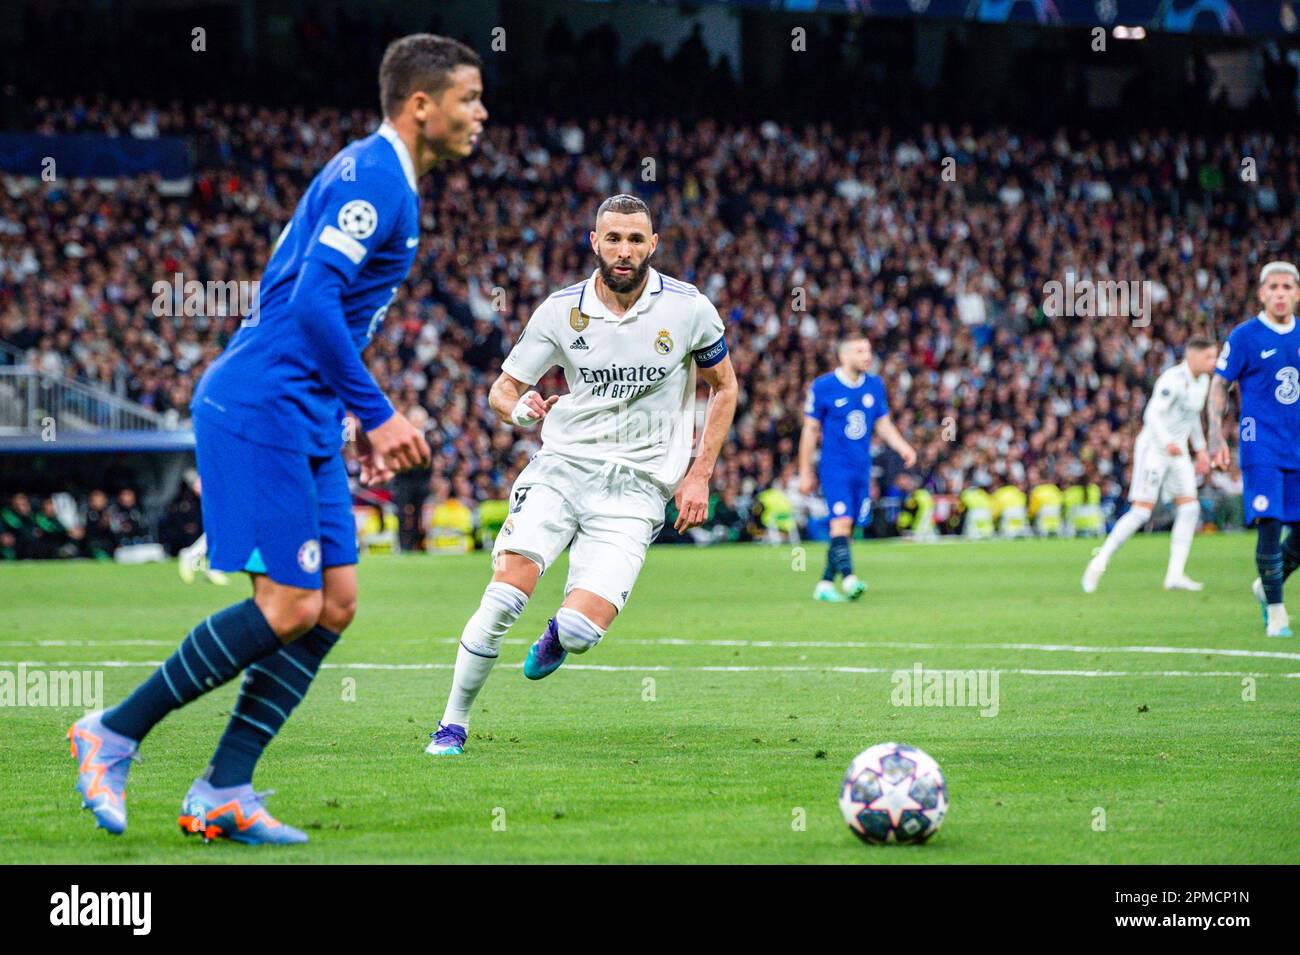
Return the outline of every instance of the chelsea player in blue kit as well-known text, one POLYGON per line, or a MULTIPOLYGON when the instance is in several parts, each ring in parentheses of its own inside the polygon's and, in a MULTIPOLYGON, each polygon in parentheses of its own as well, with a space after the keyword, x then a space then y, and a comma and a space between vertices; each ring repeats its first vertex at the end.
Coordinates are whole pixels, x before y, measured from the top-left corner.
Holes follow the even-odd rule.
POLYGON ((820 441, 821 455, 817 473, 830 513, 830 544, 823 579, 817 584, 814 595, 817 600, 837 602, 860 597, 867 585, 853 574, 850 543, 854 525, 866 522, 870 510, 871 442, 875 434, 900 455, 906 467, 914 465, 917 454, 890 419, 887 396, 881 378, 868 372, 872 359, 871 345, 865 337, 852 337, 841 342, 838 349, 839 366, 834 372, 818 377, 809 388, 799 449, 799 493, 812 495, 818 485, 813 470, 813 455, 820 441), (835 577, 840 576, 843 592, 835 590, 835 577))
POLYGON ((1243 480, 1243 500, 1247 522, 1257 524, 1256 563, 1259 575, 1251 587, 1263 611, 1267 637, 1290 637, 1292 633, 1283 599, 1283 582, 1300 564, 1300 332, 1296 326, 1295 310, 1300 300, 1300 272, 1292 263, 1273 261, 1261 268, 1259 294, 1263 309, 1257 316, 1235 327, 1220 352, 1208 400, 1207 444, 1213 466, 1226 469, 1232 462, 1222 428, 1229 386, 1235 381, 1240 391, 1239 453, 1243 480), (1283 523, 1289 527, 1285 542, 1281 538, 1283 523))
POLYGON ((420 33, 395 40, 387 49, 378 74, 384 122, 377 132, 340 150, 312 181, 278 240, 262 277, 259 306, 200 380, 192 402, 204 524, 213 569, 250 573, 254 596, 198 622, 167 661, 119 706, 80 719, 69 731, 83 805, 110 834, 126 827, 125 781, 141 740, 164 716, 244 672, 242 689, 210 765, 185 796, 179 822, 185 831, 247 843, 304 843, 306 834, 271 817, 251 783, 255 762, 306 693, 322 661, 355 614, 357 549, 348 480, 341 455, 347 411, 361 426, 357 441, 363 483, 382 483, 398 471, 428 463, 430 451, 422 435, 386 398, 360 358, 415 259, 419 242, 418 177, 440 162, 470 156, 485 119, 479 58, 471 49, 450 39, 420 33))

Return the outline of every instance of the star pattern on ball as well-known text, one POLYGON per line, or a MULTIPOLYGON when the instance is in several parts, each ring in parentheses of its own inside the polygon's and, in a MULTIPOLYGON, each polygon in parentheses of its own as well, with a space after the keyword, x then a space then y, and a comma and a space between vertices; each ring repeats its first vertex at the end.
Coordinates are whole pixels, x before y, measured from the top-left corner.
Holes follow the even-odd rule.
POLYGON ((914 779, 910 776, 896 783, 892 783, 882 776, 880 779, 881 795, 866 805, 869 810, 887 812, 892 826, 897 828, 905 811, 922 811, 924 807, 910 795, 910 789, 914 779))

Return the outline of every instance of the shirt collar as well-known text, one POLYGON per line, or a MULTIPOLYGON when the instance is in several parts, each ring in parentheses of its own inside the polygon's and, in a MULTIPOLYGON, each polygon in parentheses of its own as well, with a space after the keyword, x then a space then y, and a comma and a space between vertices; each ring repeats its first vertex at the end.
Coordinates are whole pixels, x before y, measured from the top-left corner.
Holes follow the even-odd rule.
POLYGON ((652 266, 647 272, 647 279, 640 298, 621 316, 615 316, 608 310, 597 294, 596 283, 599 273, 599 268, 594 270, 586 282, 580 295, 578 306, 580 312, 594 318, 601 318, 611 322, 620 323, 634 317, 651 305, 663 289, 663 278, 652 266))
POLYGON ((1289 316, 1287 322, 1283 324, 1278 324, 1269 317, 1266 311, 1261 310, 1256 317, 1267 327, 1280 334, 1289 334, 1294 328, 1296 323, 1294 316, 1289 316))
POLYGON ((378 134, 389 142, 393 148, 404 172, 411 190, 418 194, 418 184, 413 161, 406 146, 391 123, 385 120, 377 130, 378 134))
POLYGON ((856 382, 850 381, 847 379, 841 367, 838 367, 833 371, 838 380, 847 387, 854 388, 861 386, 865 380, 866 374, 861 374, 856 382))

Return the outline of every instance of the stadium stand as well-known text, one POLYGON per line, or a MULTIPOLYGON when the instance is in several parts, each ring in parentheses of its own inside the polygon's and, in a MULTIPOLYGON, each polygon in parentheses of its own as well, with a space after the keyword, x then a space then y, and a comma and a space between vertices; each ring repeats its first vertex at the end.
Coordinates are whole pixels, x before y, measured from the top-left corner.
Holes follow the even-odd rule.
MULTIPOLYGON (((591 271, 585 231, 599 198, 627 190, 648 198, 662 239, 655 265, 707 292, 726 319, 742 393, 731 444, 715 475, 716 514, 701 541, 771 536, 759 497, 773 487, 787 495, 800 528, 819 527, 818 502, 800 499, 793 478, 804 386, 833 363, 835 340, 851 330, 866 330, 875 345, 898 424, 921 452, 910 476, 890 452, 879 456, 877 533, 896 533, 898 513, 915 513, 918 488, 933 500, 925 519, 943 533, 962 533, 963 491, 993 493, 992 520, 1006 526, 995 490, 1053 488, 1070 509, 1086 501, 1081 524, 1055 504, 1050 528, 1093 532, 1121 497, 1148 387, 1195 330, 1218 337, 1249 312, 1256 264, 1296 244, 1300 205, 1297 134, 1261 128, 1201 136, 1151 127, 1102 137, 1063 127, 1056 130, 917 122, 907 126, 564 117, 489 125, 478 154, 464 166, 422 181, 423 239, 411 281, 401 288, 366 359, 381 384, 409 416, 422 407, 434 457, 431 473, 402 479, 384 501, 399 516, 398 546, 422 547, 431 530, 420 518, 444 504, 498 502, 537 446, 536 436, 502 427, 487 413, 487 389, 532 309, 550 292, 591 271), (1144 328, 1121 316, 1061 317, 1045 312, 1043 286, 1071 274, 1099 279, 1149 278, 1153 312, 1144 328), (644 155, 661 157, 662 171, 651 180, 639 176, 644 155), (1242 155, 1255 159, 1260 177, 1246 184, 1238 174, 1242 155)), ((252 281, 311 175, 343 144, 377 125, 374 111, 56 97, 37 99, 27 115, 29 133, 185 139, 194 161, 188 191, 147 176, 54 184, 6 174, 0 184, 0 390, 63 387, 156 429, 183 429, 192 386, 242 320, 232 307, 190 316, 175 308, 174 281, 252 281)), ((1239 522, 1238 474, 1207 483, 1204 513, 1220 527, 1239 522)), ((1011 514, 1015 532, 1043 521, 1011 514)), ((966 532, 983 534, 983 514, 966 532)), ((563 390, 555 374, 542 387, 563 390)))

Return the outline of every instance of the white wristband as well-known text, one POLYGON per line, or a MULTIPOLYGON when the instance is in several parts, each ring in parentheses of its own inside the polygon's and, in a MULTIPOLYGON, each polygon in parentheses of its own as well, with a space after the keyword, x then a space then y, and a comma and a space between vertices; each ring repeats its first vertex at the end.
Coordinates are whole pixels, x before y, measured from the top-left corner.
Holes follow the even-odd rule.
POLYGON ((528 391, 519 400, 511 413, 511 419, 514 424, 521 427, 533 427, 541 418, 533 413, 527 403, 529 396, 537 396, 536 391, 528 391))

